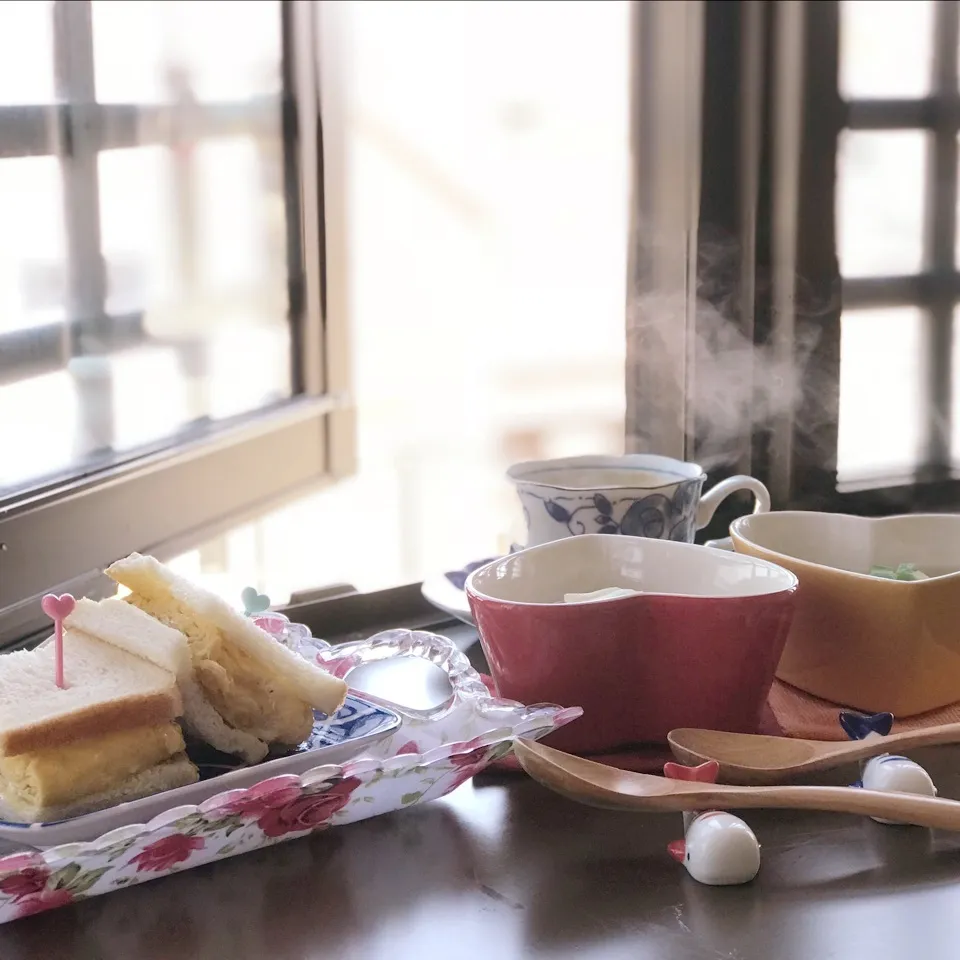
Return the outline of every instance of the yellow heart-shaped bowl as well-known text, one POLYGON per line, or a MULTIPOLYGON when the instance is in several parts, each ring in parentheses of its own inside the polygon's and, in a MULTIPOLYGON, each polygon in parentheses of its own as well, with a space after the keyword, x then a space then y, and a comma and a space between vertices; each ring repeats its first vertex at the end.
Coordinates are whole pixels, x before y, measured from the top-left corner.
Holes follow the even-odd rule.
POLYGON ((818 697, 869 712, 889 711, 902 718, 960 701, 960 514, 919 514, 880 518, 812 512, 783 511, 742 517, 731 523, 730 534, 736 551, 773 562, 792 571, 799 579, 796 612, 777 671, 777 678, 818 697), (875 564, 892 568, 912 562, 930 579, 898 582, 869 574, 875 564))

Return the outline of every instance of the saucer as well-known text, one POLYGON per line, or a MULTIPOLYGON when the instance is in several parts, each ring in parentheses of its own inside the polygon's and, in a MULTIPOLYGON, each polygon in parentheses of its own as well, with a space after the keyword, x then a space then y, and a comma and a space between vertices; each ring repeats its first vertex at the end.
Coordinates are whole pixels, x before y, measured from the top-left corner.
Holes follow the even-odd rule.
MULTIPOLYGON (((421 586, 421 593, 428 602, 443 612, 471 626, 476 626, 465 591, 465 582, 469 575, 481 567, 500 559, 499 554, 468 563, 462 568, 431 576, 425 579, 421 586)), ((516 543, 511 543, 509 551, 510 555, 522 551, 524 547, 516 543)))
POLYGON ((425 579, 421 586, 422 595, 429 603, 445 613, 471 626, 475 624, 464 587, 467 577, 475 570, 500 558, 489 557, 468 564, 463 568, 435 575, 425 579))

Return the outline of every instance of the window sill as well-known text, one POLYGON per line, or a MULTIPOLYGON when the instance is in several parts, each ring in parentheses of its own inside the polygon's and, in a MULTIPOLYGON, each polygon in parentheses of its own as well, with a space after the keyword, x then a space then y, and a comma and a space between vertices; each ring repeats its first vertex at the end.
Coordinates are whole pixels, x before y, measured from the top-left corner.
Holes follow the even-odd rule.
MULTIPOLYGON (((462 651, 474 646, 477 635, 474 627, 451 618, 428 603, 421 594, 420 584, 416 583, 363 594, 350 585, 339 585, 302 592, 294 596, 293 603, 276 608, 294 621, 302 623, 309 627, 314 635, 334 645, 364 639, 380 631, 392 629, 424 630, 438 633, 453 640, 462 651)), ((49 629, 43 629, 8 647, 4 651, 33 647, 50 635, 49 629)), ((485 669, 481 659, 475 666, 485 669)))

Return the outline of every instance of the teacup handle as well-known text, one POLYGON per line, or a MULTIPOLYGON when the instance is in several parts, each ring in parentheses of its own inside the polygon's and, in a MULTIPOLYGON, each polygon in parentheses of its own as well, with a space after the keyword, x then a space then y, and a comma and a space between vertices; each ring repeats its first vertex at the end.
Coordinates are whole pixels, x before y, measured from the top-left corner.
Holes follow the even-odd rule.
POLYGON ((313 639, 309 641, 317 650, 316 661, 335 676, 344 679, 357 668, 366 664, 403 657, 412 657, 426 660, 445 672, 451 688, 451 695, 441 704, 427 710, 418 710, 365 694, 368 698, 385 703, 405 717, 420 721, 429 721, 442 718, 465 700, 494 700, 494 696, 465 656, 450 639, 428 632, 403 629, 394 629, 381 632, 365 640, 351 642, 335 646, 313 639))
POLYGON ((701 498, 697 512, 697 530, 702 529, 708 525, 721 502, 733 493, 742 490, 748 490, 754 494, 755 501, 752 513, 761 513, 768 512, 772 506, 769 492, 763 483, 755 478, 744 475, 736 475, 720 482, 705 494, 701 498))
POLYGON ((736 552, 731 537, 721 538, 721 539, 705 541, 704 546, 706 547, 723 550, 730 552, 736 552))

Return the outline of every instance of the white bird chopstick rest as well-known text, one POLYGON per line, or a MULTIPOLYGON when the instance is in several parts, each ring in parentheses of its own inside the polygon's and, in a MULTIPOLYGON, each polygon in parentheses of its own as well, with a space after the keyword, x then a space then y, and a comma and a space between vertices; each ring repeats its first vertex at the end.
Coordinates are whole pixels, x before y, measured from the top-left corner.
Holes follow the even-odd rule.
MULTIPOLYGON (((882 754, 861 763, 861 779, 852 785, 856 788, 937 797, 937 789, 927 771, 914 761, 900 755, 882 754)), ((880 713, 866 716, 846 711, 839 714, 840 725, 851 740, 861 740, 887 736, 891 731, 894 720, 892 713, 880 713)), ((873 817, 877 823, 891 824, 895 821, 873 817)))
MULTIPOLYGON (((683 813, 684 839, 675 841, 668 845, 668 851, 672 857, 682 863, 695 880, 708 885, 734 885, 748 883, 756 877, 760 866, 760 846, 754 833, 744 821, 735 815, 720 811, 698 811, 683 813)), ((715 761, 709 761, 696 767, 689 767, 668 761, 664 767, 664 777, 671 779, 716 783, 720 765, 715 761)))

